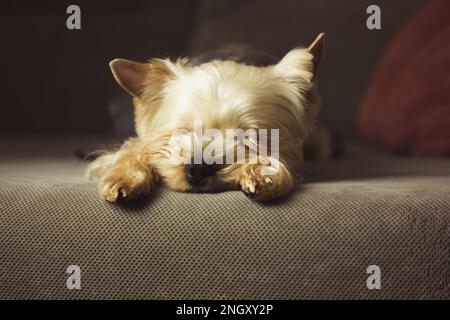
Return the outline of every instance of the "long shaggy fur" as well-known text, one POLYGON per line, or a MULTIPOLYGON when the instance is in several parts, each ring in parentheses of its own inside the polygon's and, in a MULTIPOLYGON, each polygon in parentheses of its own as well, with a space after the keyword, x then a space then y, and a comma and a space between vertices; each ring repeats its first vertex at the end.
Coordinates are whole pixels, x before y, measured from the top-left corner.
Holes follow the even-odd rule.
MULTIPOLYGON (((114 75, 119 84, 134 97, 136 137, 128 140, 118 149, 106 153, 90 164, 87 170, 87 177, 97 180, 98 193, 108 201, 116 201, 119 197, 132 198, 149 193, 159 182, 176 191, 191 192, 210 192, 239 189, 254 198, 263 200, 276 198, 287 193, 302 179, 303 165, 303 149, 305 142, 314 130, 320 105, 315 79, 317 68, 316 44, 309 48, 297 48, 290 51, 276 64, 260 67, 225 60, 215 60, 195 66, 190 65, 187 59, 181 59, 175 62, 168 60, 154 59, 145 64, 119 59, 112 61, 111 66, 114 75), (192 186, 187 179, 185 164, 173 162, 174 151, 170 140, 174 133, 181 132, 192 139, 195 121, 202 121, 203 129, 214 128, 224 133, 228 129, 279 129, 279 162, 275 174, 267 176, 261 173, 262 164, 256 163, 237 163, 220 166, 215 174, 207 178, 201 186, 192 186)), ((259 142, 250 139, 245 143, 248 147, 259 142)))

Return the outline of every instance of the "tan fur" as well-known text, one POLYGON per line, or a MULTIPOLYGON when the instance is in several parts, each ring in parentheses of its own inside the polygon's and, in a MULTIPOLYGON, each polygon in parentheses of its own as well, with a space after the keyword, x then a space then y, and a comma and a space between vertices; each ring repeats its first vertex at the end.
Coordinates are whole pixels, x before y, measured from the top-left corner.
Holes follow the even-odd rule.
MULTIPOLYGON (((174 63, 169 60, 152 59, 148 64, 131 63, 127 60, 115 60, 110 65, 119 84, 134 97, 137 138, 130 139, 119 149, 105 154, 94 161, 89 167, 87 173, 89 177, 97 180, 98 193, 108 201, 116 201, 119 197, 132 198, 149 193, 158 181, 175 191, 190 192, 210 192, 239 189, 257 199, 263 200, 277 198, 287 193, 302 179, 303 165, 303 145, 314 130, 320 106, 320 100, 315 83, 315 76, 319 60, 314 55, 321 54, 323 34, 307 49, 296 48, 291 51, 275 65, 266 67, 257 67, 240 64, 230 61, 213 61, 194 67, 187 67, 185 58, 174 63), (275 171, 273 175, 262 175, 261 163, 248 163, 248 156, 245 162, 220 166, 214 176, 209 177, 201 187, 192 187, 186 179, 185 164, 172 161, 175 153, 169 141, 174 132, 185 130, 185 135, 194 139, 193 129, 194 121, 202 120, 204 129, 214 128, 224 133, 228 129, 280 129, 279 167, 271 166, 275 171)), ((248 149, 259 142, 249 139, 246 143, 248 149)))
POLYGON ((141 194, 146 194, 153 188, 158 179, 158 175, 150 164, 153 152, 148 144, 141 143, 138 139, 132 138, 127 141, 121 146, 119 150, 104 154, 95 160, 90 166, 87 172, 88 178, 98 178, 97 186, 98 194, 108 201, 116 201, 119 196, 130 198, 134 198, 141 194))

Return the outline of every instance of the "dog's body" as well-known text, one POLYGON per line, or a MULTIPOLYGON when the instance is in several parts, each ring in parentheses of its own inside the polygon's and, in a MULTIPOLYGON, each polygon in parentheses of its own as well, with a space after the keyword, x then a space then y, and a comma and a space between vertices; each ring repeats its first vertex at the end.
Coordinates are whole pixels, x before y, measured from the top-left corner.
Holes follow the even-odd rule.
MULTIPOLYGON (((322 52, 323 33, 306 49, 293 49, 276 64, 271 56, 239 49, 231 50, 227 54, 219 51, 212 55, 200 56, 191 60, 181 59, 174 63, 169 60, 152 59, 147 65, 118 58, 110 63, 116 81, 132 96, 135 107, 135 125, 137 136, 126 141, 120 149, 100 156, 88 168, 88 177, 97 178, 99 194, 108 201, 116 201, 119 197, 132 198, 149 193, 159 182, 176 191, 193 192, 210 192, 241 189, 248 195, 261 200, 273 199, 288 193, 302 178, 304 158, 303 150, 307 140, 312 136, 320 106, 315 77, 322 52), (202 130, 213 129, 227 137, 221 143, 227 142, 227 152, 231 149, 233 157, 238 147, 237 139, 224 134, 230 130, 249 130, 254 129, 277 130, 276 159, 273 152, 275 135, 268 137, 273 154, 251 153, 250 150, 262 150, 260 137, 246 136, 243 142, 247 151, 243 159, 232 163, 216 162, 187 163, 178 161, 181 148, 183 160, 193 158, 195 145, 206 147, 211 143, 211 137, 198 136, 194 125, 200 122, 202 130), (174 144, 173 136, 182 137, 174 144)), ((221 158, 225 157, 222 151, 221 158)))

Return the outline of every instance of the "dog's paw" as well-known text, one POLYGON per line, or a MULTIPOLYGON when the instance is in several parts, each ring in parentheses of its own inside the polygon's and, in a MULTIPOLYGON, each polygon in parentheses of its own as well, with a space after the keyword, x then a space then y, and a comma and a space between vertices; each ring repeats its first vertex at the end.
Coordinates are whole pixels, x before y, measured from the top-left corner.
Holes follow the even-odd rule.
POLYGON ((237 178, 237 183, 241 186, 241 190, 249 197, 253 199, 262 201, 272 199, 277 197, 281 195, 282 190, 282 186, 279 185, 280 181, 278 175, 269 175, 263 174, 263 166, 259 165, 254 165, 248 164, 243 167, 240 173, 237 178))
POLYGON ((153 176, 150 172, 146 172, 136 171, 136 172, 125 174, 124 173, 120 174, 113 172, 104 176, 98 183, 98 192, 102 198, 109 202, 116 202, 119 198, 128 199, 134 199, 142 195, 148 194, 155 185, 155 180, 153 176))

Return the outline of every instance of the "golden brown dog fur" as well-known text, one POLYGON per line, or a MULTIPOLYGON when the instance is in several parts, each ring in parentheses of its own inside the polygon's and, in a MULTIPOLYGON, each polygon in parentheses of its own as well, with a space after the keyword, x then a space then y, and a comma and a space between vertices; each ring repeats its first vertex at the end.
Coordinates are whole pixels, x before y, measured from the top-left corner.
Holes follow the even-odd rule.
MULTIPOLYGON (((144 64, 122 59, 113 60, 110 65, 115 78, 122 87, 133 96, 137 137, 128 139, 119 149, 108 152, 96 159, 88 168, 87 175, 97 180, 97 186, 100 196, 114 203, 119 197, 132 198, 149 193, 159 182, 173 190, 187 192, 210 192, 240 189, 247 194, 262 200, 277 198, 287 193, 302 179, 303 165, 303 149, 305 142, 314 130, 320 105, 315 76, 322 53, 323 34, 321 34, 309 48, 295 48, 283 57, 277 64, 265 67, 257 67, 229 61, 211 61, 198 66, 187 66, 187 59, 180 59, 174 63, 169 60, 153 59, 144 64), (182 130, 192 131, 194 121, 202 121, 204 129, 214 128, 223 132, 227 129, 250 128, 279 129, 279 165, 273 175, 262 175, 262 164, 245 162, 221 165, 214 176, 207 178, 203 186, 192 186, 186 179, 185 165, 173 163, 173 151, 168 142, 173 133, 182 130)), ((257 142, 247 140, 248 146, 257 142)))

